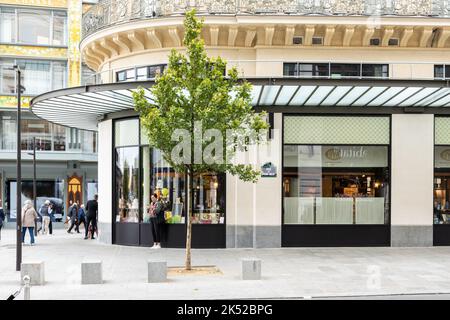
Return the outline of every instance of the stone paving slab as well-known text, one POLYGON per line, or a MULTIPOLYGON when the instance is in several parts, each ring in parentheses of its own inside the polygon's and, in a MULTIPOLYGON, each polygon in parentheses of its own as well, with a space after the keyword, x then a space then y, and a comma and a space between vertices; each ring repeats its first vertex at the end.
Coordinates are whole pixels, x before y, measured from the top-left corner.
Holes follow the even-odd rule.
MULTIPOLYGON (((193 249, 193 265, 216 265, 224 274, 195 276, 169 276, 166 283, 147 283, 147 260, 165 260, 168 266, 182 266, 184 262, 184 249, 166 249, 152 250, 147 248, 107 245, 94 240, 83 240, 83 234, 68 234, 63 230, 55 230, 53 235, 37 236, 35 246, 24 245, 23 250, 23 261, 45 260, 46 285, 31 288, 31 299, 224 299, 289 298, 381 295, 450 294, 450 247, 410 248, 301 248, 255 249, 193 249), (80 263, 89 259, 102 260, 104 284, 85 286, 81 285, 80 263), (262 260, 262 280, 249 281, 240 280, 242 258, 254 258, 262 260)), ((3 230, 0 242, 0 299, 5 299, 19 287, 20 273, 15 271, 15 234, 13 230, 3 230)))

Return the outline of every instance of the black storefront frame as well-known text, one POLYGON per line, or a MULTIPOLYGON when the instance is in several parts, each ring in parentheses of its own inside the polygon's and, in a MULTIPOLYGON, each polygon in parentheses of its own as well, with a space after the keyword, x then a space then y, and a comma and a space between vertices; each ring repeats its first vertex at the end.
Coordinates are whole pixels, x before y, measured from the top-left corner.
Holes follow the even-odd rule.
POLYGON ((434 224, 434 205, 435 195, 434 180, 437 173, 442 172, 450 174, 450 168, 442 169, 437 169, 436 166, 435 160, 436 147, 450 147, 450 145, 446 144, 436 144, 436 118, 450 118, 443 116, 437 116, 435 115, 433 123, 434 130, 433 135, 434 146, 433 151, 433 207, 432 205, 433 211, 433 246, 450 246, 450 224, 434 224))
MULTIPOLYGON (((320 113, 310 114, 288 113, 282 113, 281 161, 282 161, 281 195, 281 247, 356 247, 379 246, 390 246, 391 242, 391 221, 392 199, 391 195, 392 191, 391 147, 392 137, 392 118, 391 114, 332 114, 320 113), (283 187, 284 167, 284 145, 298 145, 300 144, 284 144, 284 118, 291 116, 300 117, 305 116, 338 117, 384 117, 389 119, 389 144, 359 144, 356 146, 382 146, 387 147, 388 151, 389 187, 389 223, 381 224, 319 224, 308 225, 306 224, 284 224, 284 191, 283 187)), ((355 146, 355 144, 319 144, 322 146, 355 146)), ((316 145, 318 144, 303 144, 300 145, 316 145)))
MULTIPOLYGON (((147 144, 141 144, 141 126, 139 117, 133 116, 128 116, 112 120, 112 172, 112 210, 112 243, 120 245, 139 246, 149 247, 153 246, 151 227, 150 223, 145 223, 140 219, 143 215, 142 208, 142 196, 143 192, 142 185, 142 148, 148 147, 151 152, 151 147, 147 144), (139 160, 138 180, 139 212, 139 222, 116 222, 117 211, 116 168, 116 149, 127 147, 137 147, 139 160), (116 147, 115 134, 116 122, 125 120, 138 120, 138 145, 127 145, 116 147)), ((227 210, 225 205, 224 216, 224 222, 216 224, 192 224, 192 248, 226 248, 226 228, 227 210)), ((161 242, 163 247, 176 248, 185 248, 187 225, 187 220, 185 217, 185 222, 176 224, 164 224, 161 242)), ((187 216, 186 200, 183 204, 183 209, 187 216)), ((187 196, 187 184, 184 182, 185 193, 187 196)), ((226 175, 223 181, 225 184, 224 188, 226 191, 226 175)), ((152 158, 150 155, 150 163, 152 168, 152 158)), ((224 200, 226 205, 226 193, 225 191, 224 200)))

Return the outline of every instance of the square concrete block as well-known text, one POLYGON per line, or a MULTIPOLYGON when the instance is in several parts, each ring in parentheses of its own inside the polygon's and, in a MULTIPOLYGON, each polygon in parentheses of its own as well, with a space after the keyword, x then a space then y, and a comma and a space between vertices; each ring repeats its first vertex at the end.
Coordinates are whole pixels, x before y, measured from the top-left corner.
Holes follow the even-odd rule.
POLYGON ((30 284, 33 285, 44 285, 45 283, 45 277, 44 262, 42 261, 37 261, 35 262, 23 262, 21 265, 21 282, 22 286, 24 284, 23 280, 24 276, 28 275, 30 278, 30 284))
POLYGON ((150 260, 147 262, 148 266, 148 283, 163 282, 167 281, 167 262, 165 261, 152 261, 150 260))
POLYGON ((242 280, 260 280, 261 278, 261 260, 259 259, 243 259, 241 260, 242 266, 242 272, 241 276, 242 280))
POLYGON ((81 283, 84 284, 101 284, 103 283, 102 274, 102 262, 100 261, 84 261, 81 265, 81 283))

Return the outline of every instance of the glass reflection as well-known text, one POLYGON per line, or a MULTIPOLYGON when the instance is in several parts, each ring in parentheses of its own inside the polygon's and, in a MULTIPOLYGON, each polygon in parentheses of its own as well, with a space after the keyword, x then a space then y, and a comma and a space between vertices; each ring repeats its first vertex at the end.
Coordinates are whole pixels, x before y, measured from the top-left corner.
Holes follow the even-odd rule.
POLYGON ((139 147, 125 147, 123 148, 116 148, 116 185, 117 205, 116 222, 139 222, 139 184, 138 186, 139 178, 139 147))

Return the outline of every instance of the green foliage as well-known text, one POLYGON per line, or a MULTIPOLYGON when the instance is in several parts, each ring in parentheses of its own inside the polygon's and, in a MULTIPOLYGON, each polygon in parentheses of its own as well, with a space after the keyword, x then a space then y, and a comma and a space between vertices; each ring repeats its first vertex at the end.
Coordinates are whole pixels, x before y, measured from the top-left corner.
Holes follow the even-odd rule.
MULTIPOLYGON (((256 181, 261 173, 250 165, 234 164, 227 160, 222 163, 212 163, 200 162, 180 163, 171 158, 171 152, 180 141, 172 141, 172 135, 175 129, 185 129, 192 135, 191 145, 193 150, 194 146, 195 122, 201 121, 203 135, 207 129, 217 129, 224 138, 222 152, 225 159, 231 159, 236 151, 244 150, 252 143, 259 142, 260 136, 252 134, 249 139, 244 140, 239 138, 249 132, 265 133, 267 129, 264 113, 256 114, 251 105, 251 84, 238 78, 238 71, 233 67, 225 78, 226 62, 219 57, 211 58, 207 56, 201 34, 203 21, 196 18, 194 10, 186 13, 184 43, 186 50, 186 54, 172 50, 169 57, 168 67, 162 75, 157 77, 155 85, 151 89, 153 96, 153 102, 149 102, 141 87, 133 95, 136 109, 140 114, 142 124, 151 146, 161 150, 166 160, 180 173, 228 172, 245 181, 256 181), (230 130, 240 130, 240 134, 235 134, 234 139, 224 140, 230 130)), ((205 149, 212 141, 203 141, 201 150, 205 149)))

